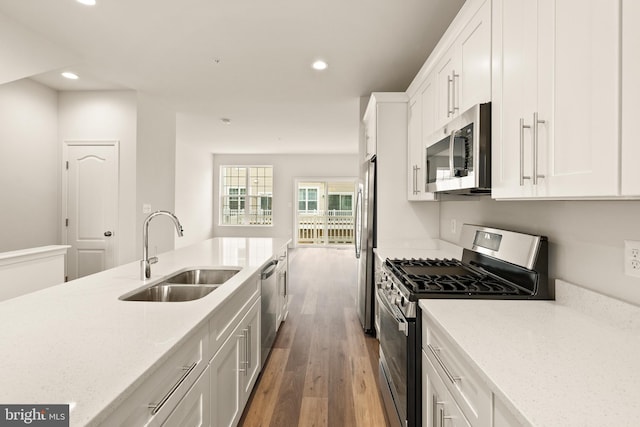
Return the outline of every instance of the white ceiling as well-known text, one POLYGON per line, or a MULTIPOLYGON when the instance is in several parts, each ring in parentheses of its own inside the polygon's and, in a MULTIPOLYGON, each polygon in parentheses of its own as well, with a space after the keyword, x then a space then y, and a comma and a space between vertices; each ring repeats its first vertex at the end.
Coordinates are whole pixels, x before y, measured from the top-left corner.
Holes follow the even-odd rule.
POLYGON ((73 0, 0 0, 0 12, 10 19, 76 55, 79 60, 64 68, 81 75, 78 81, 63 80, 57 70, 33 78, 58 90, 133 89, 162 99, 178 111, 178 140, 206 145, 212 152, 237 153, 357 153, 360 98, 374 91, 404 91, 407 87, 465 0, 98 0, 95 7, 84 6, 73 0), (319 57, 329 62, 329 68, 321 73, 310 68, 311 63, 319 57), (222 124, 221 118, 231 118, 231 125, 222 124))

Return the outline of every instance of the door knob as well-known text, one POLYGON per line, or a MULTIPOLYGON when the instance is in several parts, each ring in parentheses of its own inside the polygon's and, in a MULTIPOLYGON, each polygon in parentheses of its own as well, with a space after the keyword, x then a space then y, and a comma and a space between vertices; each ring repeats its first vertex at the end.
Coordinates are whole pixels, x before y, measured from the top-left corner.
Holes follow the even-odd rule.
POLYGON ((107 237, 108 237, 112 236, 112 232, 110 231, 106 231, 105 233, 104 231, 104 236, 107 237))

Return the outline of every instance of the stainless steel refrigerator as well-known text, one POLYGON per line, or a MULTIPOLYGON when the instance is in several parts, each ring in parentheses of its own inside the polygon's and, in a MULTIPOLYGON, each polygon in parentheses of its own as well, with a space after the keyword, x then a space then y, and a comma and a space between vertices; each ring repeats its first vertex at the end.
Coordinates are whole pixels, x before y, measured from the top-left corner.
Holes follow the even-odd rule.
POLYGON ((376 155, 370 155, 361 165, 356 204, 355 239, 355 249, 358 262, 357 309, 360 321, 365 332, 370 333, 374 332, 374 259, 373 249, 376 245, 376 203, 375 199, 376 191, 376 155))

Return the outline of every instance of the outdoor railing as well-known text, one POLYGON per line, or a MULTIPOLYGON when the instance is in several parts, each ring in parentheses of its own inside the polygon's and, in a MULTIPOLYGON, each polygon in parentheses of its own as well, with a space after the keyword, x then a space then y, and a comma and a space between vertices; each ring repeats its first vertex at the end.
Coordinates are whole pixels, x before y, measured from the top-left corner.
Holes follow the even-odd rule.
POLYGON ((354 240, 354 217, 352 211, 332 211, 302 212, 298 212, 298 244, 352 244, 354 240))

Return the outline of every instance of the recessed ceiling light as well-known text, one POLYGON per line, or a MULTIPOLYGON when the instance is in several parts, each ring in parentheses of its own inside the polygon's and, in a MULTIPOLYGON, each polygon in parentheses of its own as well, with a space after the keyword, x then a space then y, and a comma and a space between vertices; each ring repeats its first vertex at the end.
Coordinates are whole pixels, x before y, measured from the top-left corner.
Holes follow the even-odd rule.
POLYGON ((96 5, 96 0, 75 0, 79 3, 84 4, 82 5, 92 6, 96 5))
POLYGON ((80 77, 74 73, 70 72, 64 72, 63 71, 62 76, 68 79, 76 80, 80 77))
POLYGON ((312 64, 312 68, 316 70, 325 70, 328 66, 328 65, 325 61, 321 60, 317 60, 312 64))
POLYGON ((221 118, 221 120, 224 124, 229 125, 231 124, 231 119, 227 118, 221 118))

